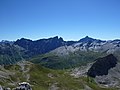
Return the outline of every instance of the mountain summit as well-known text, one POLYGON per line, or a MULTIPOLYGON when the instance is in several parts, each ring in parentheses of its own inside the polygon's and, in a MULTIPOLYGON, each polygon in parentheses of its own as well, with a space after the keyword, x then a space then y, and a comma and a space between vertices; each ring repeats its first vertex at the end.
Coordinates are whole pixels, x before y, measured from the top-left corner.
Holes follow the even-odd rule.
POLYGON ((57 35, 56 37, 45 39, 41 39, 34 41, 27 39, 22 38, 22 39, 16 41, 14 44, 19 46, 22 47, 28 51, 26 52, 30 55, 29 56, 39 55, 37 54, 43 54, 52 50, 56 49, 58 47, 65 45, 65 41, 60 37, 59 39, 57 35))
POLYGON ((79 40, 79 42, 87 43, 87 42, 91 43, 89 42, 102 42, 102 40, 92 38, 88 36, 86 36, 86 37, 79 40))

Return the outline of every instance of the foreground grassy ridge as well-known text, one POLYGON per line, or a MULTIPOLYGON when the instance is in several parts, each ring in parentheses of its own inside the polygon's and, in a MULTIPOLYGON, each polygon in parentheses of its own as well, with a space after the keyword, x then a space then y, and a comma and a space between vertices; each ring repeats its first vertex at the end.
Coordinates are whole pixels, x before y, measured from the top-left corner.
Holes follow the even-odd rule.
POLYGON ((68 72, 61 70, 54 70, 45 68, 39 65, 37 65, 30 63, 26 63, 28 64, 24 66, 24 70, 21 69, 21 66, 17 65, 5 66, 3 71, 5 72, 9 72, 9 71, 13 73, 12 75, 8 75, 8 78, 1 78, 0 76, 0 84, 7 87, 16 87, 19 82, 27 81, 28 82, 32 85, 33 90, 52 90, 53 88, 54 87, 59 89, 57 90, 80 90, 84 89, 86 85, 93 89, 94 90, 116 90, 118 89, 103 88, 99 87, 94 81, 94 80, 90 78, 89 81, 87 77, 73 78, 75 77, 70 76, 68 72), (27 75, 31 76, 28 79, 27 75), (26 70, 29 69, 29 71, 26 70))
POLYGON ((43 66, 48 67, 46 68, 57 69, 65 69, 72 68, 77 66, 86 65, 88 63, 92 62, 96 59, 100 57, 102 57, 106 55, 106 54, 98 52, 93 52, 89 51, 87 52, 81 51, 77 51, 73 53, 69 53, 69 55, 61 56, 51 53, 49 53, 37 56, 31 59, 32 62, 34 63, 38 63, 42 65, 43 66))

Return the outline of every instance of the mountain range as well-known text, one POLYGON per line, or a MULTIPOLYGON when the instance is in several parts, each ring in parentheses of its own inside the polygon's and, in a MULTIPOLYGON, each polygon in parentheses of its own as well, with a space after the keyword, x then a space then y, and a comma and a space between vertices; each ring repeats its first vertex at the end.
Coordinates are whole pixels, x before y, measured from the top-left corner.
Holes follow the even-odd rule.
MULTIPOLYGON (((118 52, 120 52, 120 40, 113 40, 105 41, 91 38, 87 36, 86 37, 81 39, 78 41, 64 41, 63 38, 56 36, 56 37, 45 39, 41 39, 33 41, 29 39, 22 38, 12 42, 10 41, 4 41, 0 42, 0 64, 13 64, 19 61, 23 60, 27 60, 33 57, 45 54, 49 54, 48 53, 56 56, 60 56, 64 57, 65 55, 69 56, 69 54, 73 54, 70 56, 77 56, 74 54, 78 54, 78 52, 83 54, 84 53, 88 53, 90 52, 99 54, 112 54, 110 53, 117 55, 117 57, 119 57, 118 52)), ((79 54, 78 56, 80 56, 79 54)), ((98 55, 100 56, 102 55, 98 55)))
MULTIPOLYGON (((25 65, 29 67, 29 69, 34 68, 38 70, 38 71, 33 72, 34 73, 35 73, 33 76, 31 69, 30 72, 26 72, 25 77, 21 76, 21 79, 19 78, 18 82, 23 81, 22 79, 26 77, 26 81, 38 86, 40 85, 36 83, 39 82, 34 76, 40 73, 45 75, 44 72, 38 72, 43 69, 40 68, 46 69, 49 72, 58 74, 62 72, 67 73, 68 77, 74 78, 78 78, 83 81, 85 77, 84 86, 85 90, 114 90, 119 90, 120 88, 120 69, 119 71, 120 63, 120 54, 119 56, 120 50, 120 39, 104 41, 106 40, 94 39, 92 38, 87 36, 77 41, 64 41, 63 38, 57 36, 51 38, 45 39, 33 40, 22 38, 15 41, 1 41, 0 44, 0 64, 2 68, 1 67, 0 74, 0 79, 3 80, 1 83, 2 83, 3 86, 6 81, 6 85, 10 85, 8 83, 12 82, 6 79, 11 79, 14 83, 13 87, 17 81, 17 80, 12 77, 8 77, 12 74, 6 76, 7 78, 1 79, 5 76, 2 74, 11 71, 15 73, 20 73, 15 70, 20 70, 20 66, 21 67, 25 65), (35 81, 30 80, 27 80, 27 77, 31 76, 33 80, 35 79, 35 81), (8 68, 6 70, 6 67, 14 67, 14 71, 8 68), (22 63, 24 62, 28 62, 26 63, 22 63), (4 81, 5 81, 3 84, 2 82, 4 81), (99 87, 98 89, 95 87, 99 87), (50 71, 53 70, 52 72, 50 71)), ((54 86, 56 85, 55 82, 58 84, 58 88, 60 89, 44 89, 47 87, 41 83, 42 85, 38 88, 45 88, 40 90, 44 90, 73 90, 79 90, 78 87, 74 88, 73 89, 74 85, 72 82, 72 87, 62 87, 65 85, 60 85, 60 80, 56 80, 58 78, 54 77, 56 78, 54 82, 50 80, 52 82, 49 84, 54 83, 53 87, 54 86)), ((60 74, 61 79, 63 80, 63 78, 67 78, 66 76, 64 77, 60 74)), ((78 84, 77 80, 72 79, 72 81, 78 84)), ((38 87, 32 87, 36 90, 37 90, 38 87)), ((46 75, 49 74, 48 72, 46 75)), ((42 75, 40 78, 43 77, 42 75)), ((22 73, 19 74, 22 75, 22 73)), ((52 77, 51 74, 50 77, 52 77)))

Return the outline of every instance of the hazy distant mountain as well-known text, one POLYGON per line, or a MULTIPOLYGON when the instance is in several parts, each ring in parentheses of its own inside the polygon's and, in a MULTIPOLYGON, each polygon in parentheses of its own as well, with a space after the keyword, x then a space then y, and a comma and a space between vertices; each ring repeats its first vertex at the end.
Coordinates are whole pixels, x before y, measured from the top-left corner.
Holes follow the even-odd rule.
POLYGON ((17 40, 17 41, 12 42, 10 41, 2 40, 0 43, 0 64, 11 64, 16 62, 17 61, 28 58, 41 54, 43 54, 55 49, 61 46, 68 45, 70 45, 76 42, 74 41, 65 41, 60 37, 59 39, 58 36, 55 37, 46 39, 41 39, 34 41, 33 41, 29 39, 22 38, 17 40))
POLYGON ((42 39, 34 41, 27 39, 22 38, 22 39, 16 41, 14 44, 24 48, 26 51, 27 49, 27 54, 30 56, 32 56, 45 53, 55 49, 55 48, 65 45, 65 43, 62 38, 54 37, 52 38, 46 39, 42 39))
POLYGON ((113 53, 120 52, 120 40, 103 41, 101 40, 91 38, 87 36, 85 38, 81 39, 77 42, 76 42, 71 45, 67 46, 68 45, 62 46, 52 51, 53 53, 61 55, 65 55, 71 52, 72 53, 76 51, 87 51, 85 52, 91 51, 96 52, 109 53, 107 54, 113 53))
POLYGON ((87 36, 86 37, 79 40, 78 42, 86 43, 99 42, 106 42, 101 40, 90 38, 92 37, 87 36))
POLYGON ((20 60, 33 57, 38 55, 43 54, 50 52, 53 54, 54 54, 59 56, 64 55, 62 56, 69 55, 69 53, 73 53, 78 51, 82 52, 89 52, 87 51, 102 53, 116 53, 119 57, 118 53, 120 50, 120 40, 103 41, 101 40, 91 38, 87 36, 86 37, 81 39, 78 41, 65 41, 60 37, 59 39, 57 35, 56 37, 45 39, 41 39, 34 41, 27 39, 23 38, 19 39, 16 41, 12 42, 8 41, 4 41, 0 42, 0 50, 1 48, 0 54, 0 58, 1 64, 13 63, 20 60))

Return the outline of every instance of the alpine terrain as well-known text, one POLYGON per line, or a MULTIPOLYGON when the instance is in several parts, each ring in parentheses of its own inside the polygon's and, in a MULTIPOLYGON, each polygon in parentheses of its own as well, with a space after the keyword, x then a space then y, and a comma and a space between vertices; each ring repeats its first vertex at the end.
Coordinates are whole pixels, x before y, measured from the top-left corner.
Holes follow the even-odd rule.
POLYGON ((104 41, 106 40, 104 40, 94 39, 90 37, 87 36, 77 41, 64 41, 63 38, 57 36, 51 38, 45 39, 33 40, 22 38, 15 41, 4 41, 4 40, 0 42, 0 90, 120 90, 120 39, 104 41))

